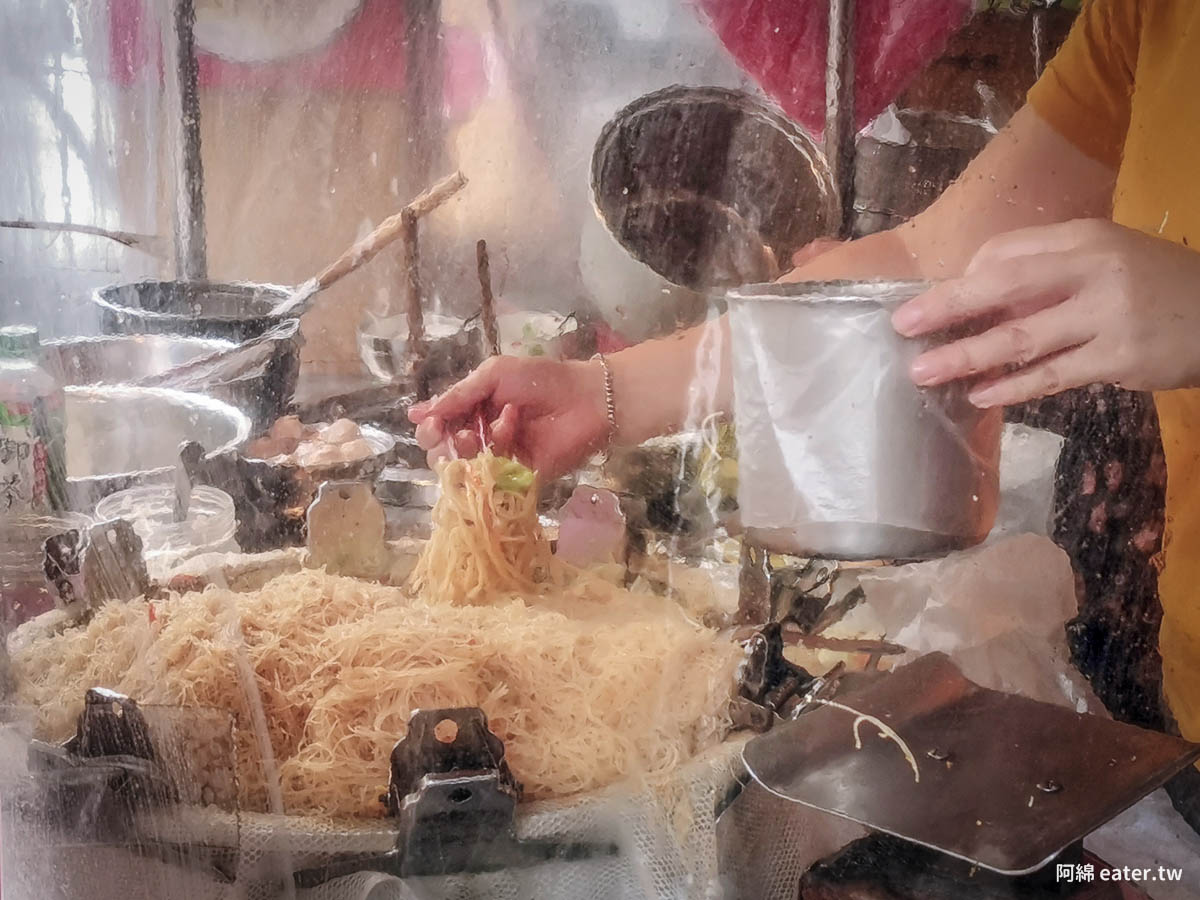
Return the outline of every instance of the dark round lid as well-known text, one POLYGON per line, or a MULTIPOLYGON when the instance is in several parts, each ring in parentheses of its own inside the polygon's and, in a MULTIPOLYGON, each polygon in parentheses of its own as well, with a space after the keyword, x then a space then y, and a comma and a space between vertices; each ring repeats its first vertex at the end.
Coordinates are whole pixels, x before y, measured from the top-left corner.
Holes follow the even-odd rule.
POLYGON ((826 161, 813 139, 768 103, 745 92, 713 87, 674 86, 640 98, 621 110, 602 130, 592 157, 591 184, 596 209, 609 231, 631 255, 674 284, 700 291, 774 279, 792 252, 816 238, 834 233, 839 223, 832 178, 826 161))

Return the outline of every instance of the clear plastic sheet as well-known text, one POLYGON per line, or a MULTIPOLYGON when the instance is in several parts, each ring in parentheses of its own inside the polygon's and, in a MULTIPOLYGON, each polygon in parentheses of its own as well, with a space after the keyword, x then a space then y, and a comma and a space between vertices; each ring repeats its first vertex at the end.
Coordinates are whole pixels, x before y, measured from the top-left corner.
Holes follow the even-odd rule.
POLYGON ((1076 614, 1075 581, 1067 555, 1046 537, 1020 535, 934 561, 865 571, 858 579, 888 638, 910 649, 900 661, 936 651, 947 653, 969 679, 985 687, 1072 707, 1079 711, 1103 715, 1103 708, 1080 673, 1072 666, 1066 646, 1064 624, 1076 614))

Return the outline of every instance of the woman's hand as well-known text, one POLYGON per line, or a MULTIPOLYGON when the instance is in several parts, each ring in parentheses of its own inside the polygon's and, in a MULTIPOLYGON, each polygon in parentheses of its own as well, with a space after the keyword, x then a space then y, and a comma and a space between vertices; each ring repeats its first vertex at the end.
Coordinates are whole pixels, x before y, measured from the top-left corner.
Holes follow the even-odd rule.
POLYGON ((911 376, 919 385, 933 385, 964 378, 980 379, 970 392, 971 401, 981 407, 1010 405, 1092 383, 1107 382, 1132 390, 1163 390, 1200 385, 1200 252, 1102 220, 1080 220, 1055 225, 1022 229, 991 239, 976 253, 963 277, 943 282, 896 310, 892 324, 904 336, 919 336, 974 322, 990 326, 976 336, 963 338, 922 354, 912 365, 911 376))
POLYGON ((477 454, 486 442, 496 454, 516 457, 549 481, 570 470, 605 443, 609 430, 605 401, 604 372, 599 362, 559 362, 550 360, 499 356, 487 360, 475 371, 437 398, 412 406, 408 418, 417 424, 416 437, 421 447, 426 450, 431 464, 452 454, 468 458, 477 454))

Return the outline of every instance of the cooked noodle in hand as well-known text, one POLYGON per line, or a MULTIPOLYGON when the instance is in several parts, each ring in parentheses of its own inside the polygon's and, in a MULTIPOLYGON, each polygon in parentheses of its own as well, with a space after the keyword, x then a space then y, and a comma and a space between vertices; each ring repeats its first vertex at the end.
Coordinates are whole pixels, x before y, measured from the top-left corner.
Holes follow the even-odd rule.
POLYGON ((516 462, 485 453, 473 459, 457 459, 443 464, 440 473, 441 494, 433 512, 433 533, 415 571, 413 585, 417 592, 453 604, 488 602, 504 595, 536 595, 544 592, 553 583, 562 583, 562 566, 555 558, 538 522, 536 485, 533 473, 516 462))

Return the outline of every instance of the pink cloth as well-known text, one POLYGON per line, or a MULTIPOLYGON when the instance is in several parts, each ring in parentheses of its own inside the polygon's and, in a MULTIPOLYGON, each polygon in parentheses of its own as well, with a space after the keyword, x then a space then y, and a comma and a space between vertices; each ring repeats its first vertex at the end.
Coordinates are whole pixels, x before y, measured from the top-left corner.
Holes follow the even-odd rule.
MULTIPOLYGON (((701 10, 731 54, 788 115, 815 134, 823 130, 825 62, 828 7, 826 0, 689 0, 701 10)), ((291 91, 404 91, 404 5, 390 0, 366 0, 362 9, 328 45, 295 58, 258 64, 237 63, 204 53, 199 54, 200 84, 209 87, 271 89, 291 91)), ((857 0, 856 43, 856 117, 861 127, 883 110, 922 67, 939 53, 970 11, 970 0, 857 0)), ((114 80, 126 85, 160 68, 157 36, 148 26, 142 0, 109 0, 114 80)), ((488 89, 484 55, 478 35, 461 29, 445 29, 446 71, 443 92, 448 114, 456 118, 468 111, 488 89)))
MULTIPOLYGON (((828 0, 694 0, 734 58, 787 115, 815 134, 824 129, 826 53, 828 28, 828 0)), ((855 29, 856 117, 858 127, 863 127, 890 104, 912 78, 941 51, 971 11, 970 0, 857 0, 855 29)))

